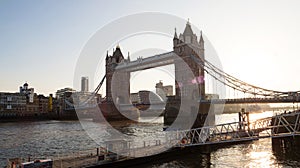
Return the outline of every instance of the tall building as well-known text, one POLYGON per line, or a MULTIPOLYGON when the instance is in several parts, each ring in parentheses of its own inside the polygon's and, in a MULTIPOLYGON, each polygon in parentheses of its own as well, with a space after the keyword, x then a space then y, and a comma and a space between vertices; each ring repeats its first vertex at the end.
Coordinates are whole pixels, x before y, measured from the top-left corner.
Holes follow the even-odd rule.
POLYGON ((81 91, 84 92, 88 92, 89 90, 89 86, 88 77, 82 77, 81 80, 81 91))

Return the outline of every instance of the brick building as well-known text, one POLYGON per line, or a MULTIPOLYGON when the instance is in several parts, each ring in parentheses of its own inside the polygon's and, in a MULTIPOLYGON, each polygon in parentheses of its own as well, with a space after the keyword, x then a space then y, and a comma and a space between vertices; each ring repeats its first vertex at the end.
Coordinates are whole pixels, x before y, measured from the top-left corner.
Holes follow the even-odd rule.
POLYGON ((0 95, 0 117, 9 117, 22 116, 26 110, 26 96, 22 94, 18 93, 13 93, 1 92, 0 95))

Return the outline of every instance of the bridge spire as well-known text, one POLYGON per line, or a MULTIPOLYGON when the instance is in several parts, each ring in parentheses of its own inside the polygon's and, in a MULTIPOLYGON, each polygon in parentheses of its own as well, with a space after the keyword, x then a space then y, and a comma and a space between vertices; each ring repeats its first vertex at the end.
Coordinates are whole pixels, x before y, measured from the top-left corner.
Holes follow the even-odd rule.
POLYGON ((130 62, 130 55, 129 57, 130 53, 129 51, 128 54, 127 61, 130 62))
POLYGON ((106 59, 107 61, 109 57, 108 54, 108 49, 107 51, 106 59))
POLYGON ((179 40, 177 34, 176 28, 175 26, 175 31, 173 41, 173 47, 175 47, 178 43, 179 45, 179 40))
POLYGON ((175 28, 174 39, 178 39, 176 28, 175 26, 175 28))
POLYGON ((203 52, 204 48, 204 41, 202 33, 202 29, 200 32, 200 40, 199 41, 200 49, 202 53, 203 54, 204 54, 204 50, 203 52))
POLYGON ((202 29, 200 32, 200 38, 199 43, 201 43, 199 44, 204 43, 203 37, 202 34, 202 29))
POLYGON ((188 36, 192 36, 194 34, 191 27, 190 21, 188 20, 186 24, 185 31, 184 29, 183 35, 184 37, 188 36))

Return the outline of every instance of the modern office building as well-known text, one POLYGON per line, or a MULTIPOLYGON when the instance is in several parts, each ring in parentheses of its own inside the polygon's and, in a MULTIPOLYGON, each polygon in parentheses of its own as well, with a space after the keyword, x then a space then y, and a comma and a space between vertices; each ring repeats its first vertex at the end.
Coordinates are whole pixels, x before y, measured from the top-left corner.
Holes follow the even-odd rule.
POLYGON ((59 109, 58 108, 59 113, 61 113, 65 110, 68 109, 73 108, 71 104, 73 104, 73 101, 72 94, 76 92, 74 89, 70 88, 66 87, 68 88, 64 88, 56 91, 56 96, 57 102, 59 109), (67 104, 66 101, 70 103, 70 104, 67 104))
POLYGON ((81 91, 84 92, 88 92, 89 90, 89 81, 88 77, 82 77, 81 80, 81 91))

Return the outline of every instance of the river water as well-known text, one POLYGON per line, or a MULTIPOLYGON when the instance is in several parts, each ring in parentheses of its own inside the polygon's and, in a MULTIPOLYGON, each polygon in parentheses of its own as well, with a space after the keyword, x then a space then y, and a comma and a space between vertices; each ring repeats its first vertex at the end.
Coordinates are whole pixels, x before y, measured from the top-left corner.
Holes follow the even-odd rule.
MULTIPOLYGON (((23 122, 0 123, 0 167, 4 167, 7 162, 7 158, 13 158, 17 157, 28 158, 47 158, 60 157, 68 155, 75 155, 80 151, 86 151, 90 149, 93 153, 98 145, 89 137, 88 133, 84 131, 79 121, 56 121, 23 122)), ((194 153, 190 155, 182 156, 170 161, 163 161, 162 163, 145 165, 146 167, 151 168, 186 167, 271 167, 300 167, 300 151, 297 147, 290 149, 272 146, 272 139, 261 139, 249 143, 234 145, 218 149, 208 154, 194 153)), ((158 132, 162 133, 163 127, 162 118, 157 118, 155 123, 147 123, 145 118, 143 123, 136 123, 116 124, 119 130, 125 134, 133 136, 136 143, 146 141, 156 136, 158 132)), ((238 114, 223 114, 216 116, 216 123, 221 123, 238 121, 238 114)), ((250 119, 254 119, 273 115, 272 111, 263 113, 251 114, 250 119)), ((108 133, 104 124, 101 135, 105 137, 108 133)), ((84 121, 92 125, 93 121, 84 121)))

